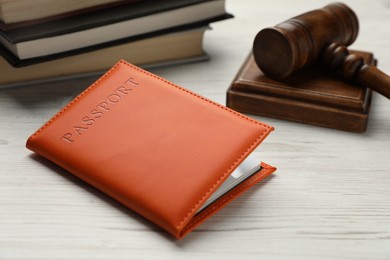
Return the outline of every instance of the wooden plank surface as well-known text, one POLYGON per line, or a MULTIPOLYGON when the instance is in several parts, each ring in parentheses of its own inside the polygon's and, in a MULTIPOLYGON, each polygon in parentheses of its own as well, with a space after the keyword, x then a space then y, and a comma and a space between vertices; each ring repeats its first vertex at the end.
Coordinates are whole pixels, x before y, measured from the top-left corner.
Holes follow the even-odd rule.
MULTIPOLYGON (((182 240, 177 241, 111 199, 57 167, 33 155, 24 147, 27 137, 88 85, 92 80, 86 79, 75 84, 70 82, 0 90, 0 259, 245 259, 390 259, 390 101, 380 95, 374 94, 368 129, 365 134, 356 134, 262 117, 255 117, 277 128, 255 152, 262 160, 279 168, 275 175, 237 199, 182 240)), ((279 0, 268 1, 248 0, 228 0, 226 9, 237 18, 213 24, 213 30, 206 33, 204 45, 212 60, 208 62, 154 69, 153 72, 224 105, 226 89, 250 50, 254 36, 262 28, 274 25, 300 13, 326 5, 329 1, 279 0)), ((374 52, 380 68, 390 74, 390 0, 349 0, 345 2, 358 14, 361 30, 353 48, 374 52)))

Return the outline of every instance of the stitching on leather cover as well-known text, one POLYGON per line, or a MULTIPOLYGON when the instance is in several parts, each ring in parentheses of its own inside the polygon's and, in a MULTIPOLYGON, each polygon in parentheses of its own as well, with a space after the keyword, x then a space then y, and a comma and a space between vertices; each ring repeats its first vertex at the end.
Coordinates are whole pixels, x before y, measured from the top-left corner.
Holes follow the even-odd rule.
POLYGON ((72 105, 98 85, 101 81, 107 77, 121 64, 125 65, 137 71, 157 79, 180 90, 197 98, 207 102, 239 117, 243 119, 262 126, 266 128, 241 156, 231 165, 228 169, 201 198, 190 210, 187 214, 179 223, 175 228, 180 229, 183 224, 194 212, 199 205, 210 193, 226 176, 249 151, 253 149, 253 146, 257 144, 261 139, 268 131, 266 129, 270 129, 271 127, 261 122, 259 122, 251 118, 245 116, 237 112, 219 104, 194 93, 186 89, 185 89, 151 73, 141 69, 123 60, 120 60, 107 72, 89 87, 80 94, 72 101, 54 116, 33 134, 30 138, 31 141, 34 138, 57 119, 60 115, 72 106, 72 105))
POLYGON ((120 62, 122 62, 133 69, 138 71, 144 74, 146 74, 159 80, 178 89, 196 97, 209 103, 236 115, 244 119, 263 126, 267 128, 271 127, 261 122, 255 120, 251 118, 245 116, 237 112, 219 104, 203 97, 188 90, 172 83, 172 82, 167 81, 167 80, 149 72, 141 69, 133 65, 128 63, 125 61, 121 60, 120 62))
POLYGON ((108 71, 96 81, 89 87, 80 94, 62 109, 54 116, 36 131, 29 139, 31 140, 34 138, 41 132, 57 119, 61 114, 65 111, 73 104, 83 96, 91 90, 99 83, 105 78, 108 76, 119 66, 120 62, 118 62, 108 71))
POLYGON ((199 221, 212 212, 217 209, 223 204, 227 201, 229 200, 240 192, 245 189, 249 186, 254 182, 259 179, 261 175, 259 175, 251 179, 237 190, 233 193, 229 194, 226 198, 225 196, 221 201, 220 200, 217 204, 213 205, 209 208, 203 212, 191 222, 191 224, 186 226, 182 231, 183 233, 187 230, 191 228, 199 221))
POLYGON ((228 169, 217 181, 201 198, 193 207, 183 219, 177 226, 177 229, 180 229, 183 224, 195 211, 199 206, 201 202, 205 200, 205 199, 211 192, 226 176, 228 174, 231 172, 232 168, 235 168, 237 164, 244 156, 248 154, 248 153, 262 138, 266 133, 265 129, 261 135, 257 138, 245 152, 231 165, 228 169))
POLYGON ((270 174, 268 173, 274 170, 271 168, 266 168, 264 172, 261 171, 246 182, 242 185, 236 190, 220 200, 217 204, 213 205, 208 208, 203 212, 199 214, 199 216, 192 220, 192 222, 184 228, 181 232, 182 235, 188 230, 192 228, 194 226, 201 220, 219 208, 228 201, 240 193, 246 190, 251 186, 253 185, 253 183, 258 181, 270 174))
POLYGON ((212 101, 183 88, 168 81, 149 72, 145 71, 126 62, 121 60, 124 64, 142 73, 146 74, 159 80, 178 89, 196 97, 220 108, 225 110, 243 119, 260 125, 266 128, 261 134, 249 147, 227 170, 201 198, 190 210, 187 214, 179 223, 175 228, 180 229, 183 224, 195 211, 198 207, 201 202, 205 199, 226 176, 226 175, 230 173, 231 169, 235 167, 240 160, 257 144, 267 132, 266 129, 270 129, 271 127, 265 124, 252 119, 226 107, 212 101))

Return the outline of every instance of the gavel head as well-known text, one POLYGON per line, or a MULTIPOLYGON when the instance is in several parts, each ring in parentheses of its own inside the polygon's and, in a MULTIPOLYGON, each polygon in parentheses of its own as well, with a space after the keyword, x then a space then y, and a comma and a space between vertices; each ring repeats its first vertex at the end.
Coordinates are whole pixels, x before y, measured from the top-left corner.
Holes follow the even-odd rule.
POLYGON ((258 66, 266 75, 276 79, 281 79, 286 77, 294 71, 298 70, 305 66, 314 62, 318 59, 324 49, 330 44, 336 42, 348 46, 356 39, 358 32, 358 19, 354 12, 347 6, 341 3, 334 3, 328 5, 321 9, 314 10, 292 18, 273 27, 264 29, 259 32, 255 38, 253 46, 253 52, 254 58, 258 66))

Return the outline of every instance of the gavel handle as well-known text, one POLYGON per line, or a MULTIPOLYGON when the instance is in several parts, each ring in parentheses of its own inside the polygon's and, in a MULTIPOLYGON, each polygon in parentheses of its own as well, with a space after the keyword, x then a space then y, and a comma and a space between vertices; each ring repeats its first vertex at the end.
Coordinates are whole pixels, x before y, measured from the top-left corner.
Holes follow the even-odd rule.
POLYGON ((356 80, 360 83, 390 99, 390 77, 373 65, 370 65, 364 64, 360 69, 356 76, 356 80))
POLYGON ((366 64, 365 60, 361 57, 355 54, 350 54, 346 47, 337 43, 333 43, 327 47, 324 52, 322 58, 323 63, 328 67, 333 70, 339 71, 345 78, 350 80, 354 80, 363 85, 377 92, 390 99, 390 77, 375 66, 366 64))

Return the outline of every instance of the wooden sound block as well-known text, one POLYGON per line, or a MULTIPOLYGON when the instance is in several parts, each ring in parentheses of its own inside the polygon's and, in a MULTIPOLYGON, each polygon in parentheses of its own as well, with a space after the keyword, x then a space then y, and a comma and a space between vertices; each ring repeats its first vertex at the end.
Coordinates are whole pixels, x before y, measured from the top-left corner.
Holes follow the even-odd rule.
MULTIPOLYGON (((352 84, 347 82, 338 75, 319 67, 312 67, 296 72, 287 78, 280 81, 273 80, 263 74, 256 64, 251 52, 237 74, 231 85, 227 91, 227 106, 235 110, 240 112, 276 118, 353 132, 364 132, 367 127, 368 117, 372 94, 371 90, 365 87, 352 84)), ((372 53, 357 51, 351 51, 351 53, 360 53, 369 65, 375 63, 372 53)))

